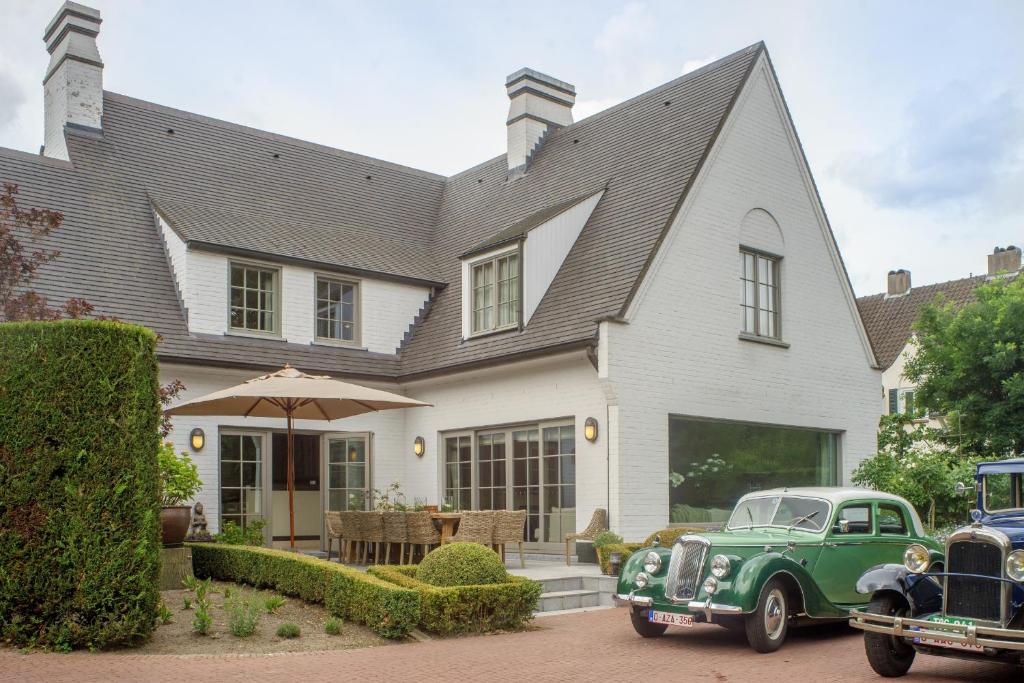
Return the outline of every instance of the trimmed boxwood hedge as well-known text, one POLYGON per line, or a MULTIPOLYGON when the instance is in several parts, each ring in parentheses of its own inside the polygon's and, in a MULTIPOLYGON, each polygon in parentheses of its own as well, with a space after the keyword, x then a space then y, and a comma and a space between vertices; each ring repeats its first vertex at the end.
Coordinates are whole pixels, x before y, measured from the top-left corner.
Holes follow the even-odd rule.
POLYGON ((639 543, 623 543, 621 544, 611 544, 600 547, 597 552, 600 566, 602 573, 607 575, 610 571, 610 560, 612 553, 618 552, 621 553, 621 562, 620 567, 625 565, 627 559, 635 552, 645 546, 639 543))
POLYGON ((420 597, 419 628, 428 632, 443 635, 519 628, 532 619, 542 590, 541 584, 526 578, 510 575, 507 582, 483 585, 440 587, 427 584, 415 578, 417 567, 380 565, 367 568, 369 573, 393 584, 416 590, 420 597))
POLYGON ((296 553, 260 547, 217 544, 192 544, 193 569, 197 577, 233 581, 259 587, 270 587, 282 593, 311 602, 322 603, 333 616, 364 624, 383 637, 396 638, 404 636, 416 627, 420 613, 420 595, 417 591, 402 587, 343 565, 296 553))
POLYGON ((136 643, 148 637, 153 629, 158 605, 159 541, 158 450, 160 414, 155 334, 141 327, 103 321, 0 323, 0 637, 20 645, 60 649, 79 647, 99 648, 136 643))

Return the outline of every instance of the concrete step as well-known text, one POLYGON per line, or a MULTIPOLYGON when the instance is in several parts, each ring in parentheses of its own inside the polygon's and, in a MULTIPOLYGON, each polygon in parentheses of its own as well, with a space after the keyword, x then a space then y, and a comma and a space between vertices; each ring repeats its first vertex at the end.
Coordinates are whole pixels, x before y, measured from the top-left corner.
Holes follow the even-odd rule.
POLYGON ((534 614, 534 618, 543 618, 571 614, 584 613, 599 610, 610 609, 614 607, 614 605, 598 605, 598 606, 559 610, 555 610, 547 612, 538 612, 534 614))
POLYGON ((597 607, 600 603, 600 594, 596 591, 590 590, 577 589, 573 590, 552 591, 541 594, 538 605, 538 612, 560 611, 590 607, 597 607))

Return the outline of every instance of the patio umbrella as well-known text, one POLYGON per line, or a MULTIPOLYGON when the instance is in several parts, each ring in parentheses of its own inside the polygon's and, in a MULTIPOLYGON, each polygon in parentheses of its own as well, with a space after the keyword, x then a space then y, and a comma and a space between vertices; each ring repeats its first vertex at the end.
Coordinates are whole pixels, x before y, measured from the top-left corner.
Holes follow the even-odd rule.
POLYGON ((289 497, 290 546, 294 549, 294 457, 293 420, 298 419, 321 420, 329 421, 382 410, 427 406, 431 405, 400 395, 344 382, 327 377, 306 374, 286 364, 284 368, 272 374, 260 376, 238 385, 184 402, 166 410, 167 415, 212 416, 228 415, 248 417, 284 417, 287 421, 287 485, 289 497))

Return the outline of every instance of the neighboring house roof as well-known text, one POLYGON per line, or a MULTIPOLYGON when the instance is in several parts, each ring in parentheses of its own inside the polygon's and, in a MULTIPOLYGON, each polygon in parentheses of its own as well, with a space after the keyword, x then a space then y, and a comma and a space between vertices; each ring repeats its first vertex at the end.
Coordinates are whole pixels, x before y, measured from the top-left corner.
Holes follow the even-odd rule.
POLYGON ((857 298, 857 305, 879 364, 884 369, 892 365, 914 333, 912 327, 921 309, 941 296, 945 302, 960 304, 974 300, 974 288, 986 281, 986 276, 982 275, 957 280, 912 288, 908 294, 893 296, 878 294, 857 298))
POLYGON ((164 338, 158 352, 164 360, 273 368, 286 361, 305 369, 352 376, 407 377, 594 343, 599 319, 620 314, 744 83, 764 45, 756 44, 611 108, 550 133, 532 157, 528 172, 510 182, 505 154, 449 178, 105 92, 102 135, 68 127, 67 137, 72 164, 0 148, 0 180, 20 185, 22 205, 57 209, 65 213, 64 225, 43 244, 61 250, 64 256, 41 272, 34 287, 57 302, 76 296, 86 297, 100 313, 149 326, 164 338), (153 210, 195 248, 289 259, 385 277, 441 284, 398 357, 356 350, 188 332, 153 210), (606 190, 525 329, 464 341, 461 332, 461 256, 481 246, 522 234, 605 186, 606 190))

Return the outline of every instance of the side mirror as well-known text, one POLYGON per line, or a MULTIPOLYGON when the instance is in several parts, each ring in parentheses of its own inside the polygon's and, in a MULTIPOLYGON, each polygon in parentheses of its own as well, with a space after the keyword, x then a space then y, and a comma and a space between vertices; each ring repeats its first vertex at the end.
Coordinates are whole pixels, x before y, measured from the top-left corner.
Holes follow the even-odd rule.
POLYGON ((850 529, 850 521, 846 519, 838 519, 839 533, 844 534, 849 533, 850 529))
POLYGON ((959 496, 965 494, 969 490, 975 490, 977 486, 968 486, 961 482, 957 482, 954 487, 954 493, 959 496))

